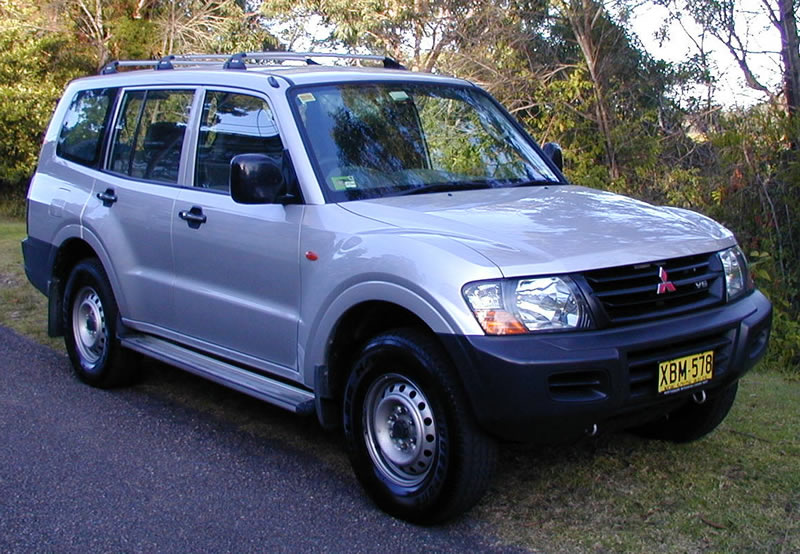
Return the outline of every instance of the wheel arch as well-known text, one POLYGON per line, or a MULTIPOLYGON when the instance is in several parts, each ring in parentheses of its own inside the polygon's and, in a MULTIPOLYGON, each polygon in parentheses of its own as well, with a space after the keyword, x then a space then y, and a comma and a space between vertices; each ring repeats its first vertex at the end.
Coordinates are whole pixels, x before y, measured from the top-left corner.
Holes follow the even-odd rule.
POLYGON ((57 250, 53 261, 52 272, 53 277, 65 281, 68 277, 73 267, 82 260, 91 257, 98 258, 96 251, 87 242, 75 236, 64 241, 57 250))
POLYGON ((115 275, 110 265, 109 260, 101 245, 91 233, 74 234, 70 233, 60 236, 56 242, 59 246, 53 250, 53 255, 50 265, 50 278, 47 294, 49 303, 48 316, 48 334, 53 337, 63 335, 62 306, 64 290, 66 283, 73 268, 83 260, 90 258, 98 259, 109 280, 118 306, 122 305, 120 292, 115 275))
POLYGON ((104 244, 99 238, 91 229, 84 227, 81 238, 88 246, 92 253, 92 255, 98 259, 108 279, 120 314, 127 313, 127 306, 124 291, 120 284, 111 259, 104 244))
POLYGON ((52 337, 62 336, 64 332, 63 317, 63 302, 64 288, 72 270, 81 260, 98 256, 93 248, 78 236, 68 236, 61 241, 58 247, 52 250, 52 254, 46 293, 48 298, 48 335, 52 337))
MULTIPOLYGON (((339 314, 323 342, 324 352, 319 364, 314 365, 314 388, 317 401, 317 415, 324 428, 337 428, 341 423, 341 401, 347 379, 360 347, 369 339, 381 333, 398 328, 413 328, 429 334, 435 341, 440 342, 438 334, 446 322, 442 319, 432 323, 407 305, 388 300, 365 300, 350 306, 339 314)), ((449 331, 450 327, 448 323, 445 328, 449 331)), ((445 344, 440 344, 445 352, 445 344)))

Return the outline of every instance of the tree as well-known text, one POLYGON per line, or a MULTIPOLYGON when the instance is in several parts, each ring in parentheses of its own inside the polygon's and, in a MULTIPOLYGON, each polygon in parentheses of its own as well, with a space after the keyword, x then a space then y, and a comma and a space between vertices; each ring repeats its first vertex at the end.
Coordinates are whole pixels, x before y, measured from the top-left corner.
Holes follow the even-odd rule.
POLYGON ((98 69, 104 66, 109 60, 110 53, 108 45, 111 38, 111 34, 106 22, 104 0, 73 0, 74 4, 70 12, 79 33, 87 39, 96 51, 97 65, 98 69))
POLYGON ((595 0, 503 0, 493 3, 470 0, 435 0, 401 3, 396 0, 369 2, 362 0, 276 0, 261 5, 266 18, 284 25, 283 36, 290 50, 305 22, 318 20, 327 31, 326 47, 336 42, 352 50, 362 48, 391 55, 417 70, 438 70, 477 82, 498 97, 512 112, 549 138, 561 140, 568 136, 573 149, 587 157, 580 163, 588 182, 597 185, 619 180, 626 171, 620 157, 641 157, 655 141, 646 141, 643 135, 652 130, 637 126, 645 116, 649 126, 657 125, 666 83, 663 72, 632 43, 624 28, 612 19, 602 2, 595 0), (645 115, 637 103, 644 100, 650 113, 645 115), (544 128, 539 124, 543 119, 552 123, 544 128), (562 127, 564 132, 554 133, 556 127, 562 127), (651 77, 656 83, 643 83, 651 77))
POLYGON ((57 19, 51 17, 37 5, 7 0, 0 7, 0 127, 4 130, 0 142, 0 184, 13 195, 21 195, 27 181, 35 166, 44 130, 66 81, 92 69, 91 59, 58 24, 57 19))
POLYGON ((153 19, 159 30, 161 38, 161 50, 162 56, 178 52, 205 51, 213 49, 209 46, 222 34, 230 18, 239 16, 241 12, 234 0, 173 0, 161 4, 155 14, 153 19))
POLYGON ((757 14, 748 12, 739 0, 655 0, 671 9, 671 18, 679 20, 686 14, 699 25, 703 31, 713 37, 723 46, 739 67, 748 87, 761 93, 773 104, 780 104, 787 114, 791 132, 790 145, 795 151, 800 145, 798 114, 800 107, 800 39, 797 26, 797 0, 760 0, 761 12, 780 36, 781 86, 779 90, 773 89, 754 69, 753 56, 770 53, 754 51, 749 44, 751 22, 757 14))
POLYGON ((796 122, 800 108, 800 38, 798 34, 796 10, 796 0, 777 0, 777 9, 767 0, 761 0, 772 23, 779 31, 781 38, 781 57, 783 65, 783 93, 787 111, 792 119, 796 122))
POLYGON ((266 17, 283 25, 285 29, 282 37, 290 49, 303 34, 303 27, 315 17, 331 32, 322 39, 328 44, 338 44, 354 49, 361 47, 380 52, 400 60, 413 69, 424 71, 433 71, 444 52, 452 52, 472 38, 472 33, 478 29, 476 22, 485 22, 487 12, 513 8, 513 2, 505 0, 492 4, 478 0, 376 0, 275 0, 262 3, 261 10, 266 17))
POLYGON ((99 0, 54 0, 38 4, 16 0, 4 0, 0 6, 0 126, 5 130, 0 142, 0 184, 18 194, 25 186, 34 169, 45 128, 57 101, 69 79, 95 72, 114 56, 152 57, 174 52, 189 52, 193 50, 229 52, 241 49, 261 49, 273 40, 260 24, 257 14, 246 14, 234 0, 151 0, 133 5, 125 1, 99 0))
POLYGON ((594 98, 595 122, 603 138, 606 159, 612 181, 620 178, 620 170, 617 158, 616 146, 612 137, 613 115, 610 105, 610 95, 608 79, 609 73, 607 66, 612 63, 620 42, 624 40, 624 31, 608 19, 603 3, 594 0, 557 0, 555 4, 562 17, 566 19, 579 46, 591 81, 594 98))
POLYGON ((245 12, 248 2, 240 0, 137 0, 133 2, 122 0, 51 0, 44 6, 71 21, 78 37, 94 49, 97 69, 101 68, 113 57, 150 58, 179 53, 203 52, 210 53, 265 49, 276 45, 274 38, 265 29, 257 12, 245 12))

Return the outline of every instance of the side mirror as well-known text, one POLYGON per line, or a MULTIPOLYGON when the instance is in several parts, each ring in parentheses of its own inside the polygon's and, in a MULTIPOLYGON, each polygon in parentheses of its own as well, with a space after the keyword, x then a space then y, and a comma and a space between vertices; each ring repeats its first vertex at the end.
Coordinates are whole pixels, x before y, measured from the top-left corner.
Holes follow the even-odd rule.
POLYGON ((547 155, 560 171, 563 171, 563 155, 561 146, 557 143, 553 142, 549 142, 544 144, 542 148, 543 152, 547 155))
POLYGON ((235 202, 243 204, 289 204, 297 201, 297 184, 293 168, 287 152, 281 154, 250 153, 235 155, 231 161, 230 174, 230 184, 231 196, 235 202))

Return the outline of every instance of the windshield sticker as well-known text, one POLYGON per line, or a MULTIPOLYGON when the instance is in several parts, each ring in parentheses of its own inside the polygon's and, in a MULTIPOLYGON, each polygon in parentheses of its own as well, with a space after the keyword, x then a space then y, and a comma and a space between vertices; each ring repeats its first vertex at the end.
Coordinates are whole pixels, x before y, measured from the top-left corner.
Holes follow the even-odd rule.
POLYGON ((335 190, 339 191, 353 189, 357 188, 357 184, 353 176, 337 176, 335 177, 331 177, 332 182, 335 190))
POLYGON ((313 93, 308 92, 306 93, 301 93, 297 95, 297 97, 303 104, 307 104, 307 103, 316 101, 316 99, 313 93))
POLYGON ((392 99, 397 102, 401 102, 404 101, 409 100, 409 96, 406 92, 401 90, 402 91, 390 91, 389 94, 392 99))

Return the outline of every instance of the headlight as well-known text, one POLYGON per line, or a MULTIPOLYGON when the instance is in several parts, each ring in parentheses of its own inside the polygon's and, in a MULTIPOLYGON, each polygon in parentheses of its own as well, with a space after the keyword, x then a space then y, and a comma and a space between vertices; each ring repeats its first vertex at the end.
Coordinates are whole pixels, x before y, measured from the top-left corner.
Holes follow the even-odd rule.
POLYGON ((581 294, 572 280, 566 276, 559 277, 541 277, 507 280, 487 281, 467 284, 463 289, 463 295, 479 323, 486 333, 492 335, 519 334, 531 332, 587 328, 590 324, 589 312, 581 294))
POLYGON ((753 288, 752 282, 749 277, 746 259, 740 247, 736 246, 720 252, 718 254, 722 264, 725 276, 727 301, 732 301, 747 292, 753 288))

